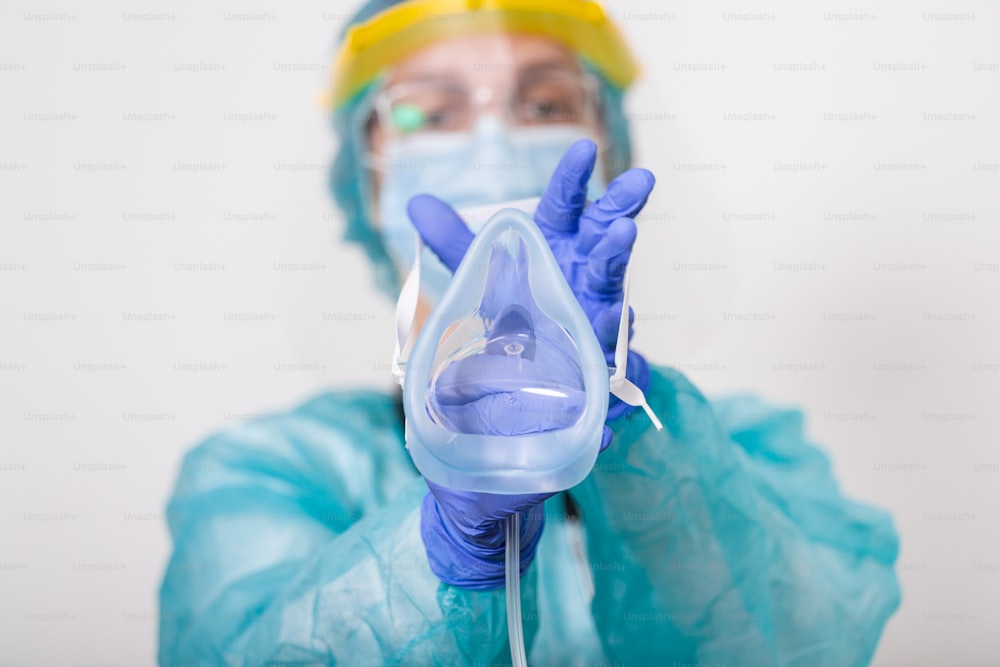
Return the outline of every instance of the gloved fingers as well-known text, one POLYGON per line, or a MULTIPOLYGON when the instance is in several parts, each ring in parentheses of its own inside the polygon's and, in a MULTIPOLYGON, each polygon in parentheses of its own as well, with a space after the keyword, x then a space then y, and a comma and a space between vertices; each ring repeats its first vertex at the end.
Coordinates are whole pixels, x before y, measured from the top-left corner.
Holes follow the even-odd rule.
POLYGON ((563 156, 556 168, 545 190, 535 213, 535 221, 546 237, 571 234, 577 231, 580 217, 585 207, 589 181, 596 165, 597 153, 596 143, 583 139, 574 143, 563 156))
POLYGON ((566 387, 572 387, 577 380, 572 368, 547 358, 536 361, 496 354, 481 354, 469 356, 451 363, 440 374, 434 384, 434 401, 441 406, 465 405, 489 395, 502 394, 514 394, 528 386, 540 394, 542 389, 560 392, 566 387))
POLYGON ((447 521, 462 528, 464 532, 470 533, 481 526, 486 522, 499 520, 508 517, 515 512, 527 510, 540 504, 555 494, 555 492, 536 494, 497 494, 481 492, 460 491, 439 485, 425 478, 424 480, 430 492, 438 502, 440 512, 447 521))
POLYGON ((596 202, 587 207, 580 219, 577 241, 577 251, 583 255, 588 255, 603 237, 610 225, 620 218, 634 218, 644 207, 655 185, 655 176, 646 169, 630 169, 613 180, 604 195, 596 202))
MULTIPOLYGON (((593 321, 593 328, 597 338, 603 349, 613 352, 617 344, 621 316, 622 302, 609 306, 598 314, 593 321)), ((634 331, 633 327, 635 319, 634 309, 629 307, 629 340, 631 341, 634 331)))
POLYGON ((601 445, 599 451, 601 452, 605 451, 612 441, 613 437, 613 432, 608 426, 604 426, 601 445))
POLYGON ((452 429, 460 432, 510 436, 545 432, 567 428, 578 420, 585 402, 584 391, 566 391, 567 397, 548 396, 518 391, 488 394, 464 404, 439 405, 440 410, 452 429))
MULTIPOLYGON (((437 554, 445 561, 466 560, 469 556, 491 561, 497 554, 501 555, 505 546, 505 526, 500 522, 517 512, 524 512, 524 522, 539 524, 544 520, 544 512, 535 509, 556 493, 514 495, 459 491, 438 485, 425 478, 429 493, 422 505, 422 535, 428 548, 446 552, 437 554), (442 529, 435 529, 434 523, 440 525, 442 529), (458 549, 456 554, 452 545, 458 549)), ((534 525, 535 530, 540 529, 540 525, 534 525)))
POLYGON ((424 242, 453 273, 457 269, 474 237, 474 235, 459 215, 445 202, 431 195, 422 194, 411 198, 408 204, 408 215, 424 242))
POLYGON ((587 288, 600 297, 618 296, 622 293, 625 273, 637 235, 637 230, 634 219, 623 217, 615 220, 608 226, 604 235, 589 253, 587 263, 587 288))

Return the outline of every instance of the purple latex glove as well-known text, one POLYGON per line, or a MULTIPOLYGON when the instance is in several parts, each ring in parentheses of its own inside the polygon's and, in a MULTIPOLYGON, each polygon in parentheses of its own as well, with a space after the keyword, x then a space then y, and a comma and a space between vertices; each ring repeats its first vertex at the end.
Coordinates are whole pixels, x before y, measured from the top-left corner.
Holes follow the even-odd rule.
POLYGON ((541 504, 554 494, 507 495, 454 491, 425 480, 430 490, 424 498, 421 509, 421 535, 432 571, 445 583, 472 590, 487 590, 501 588, 505 585, 505 519, 520 511, 520 570, 522 574, 533 560, 541 535, 544 523, 544 513, 541 504))
MULTIPOLYGON (((445 583, 472 590, 489 590, 503 587, 505 582, 505 520, 516 512, 520 512, 520 570, 522 575, 533 560, 544 527, 544 511, 541 505, 555 493, 513 495, 458 491, 443 487, 425 479, 430 492, 424 498, 421 508, 421 535, 432 571, 445 583)), ((611 443, 611 431, 605 426, 601 452, 611 443)))
MULTIPOLYGON (((633 169, 613 180, 603 198, 587 206, 587 186, 598 156, 594 142, 584 140, 574 144, 559 163, 534 216, 570 286, 591 323, 609 363, 613 362, 623 299, 624 274, 636 236, 634 217, 642 209, 656 181, 647 170, 633 169)), ((430 490, 421 507, 421 532, 432 571, 445 583, 473 590, 495 589, 504 586, 505 520, 516 512, 521 514, 521 572, 530 565, 542 533, 544 514, 540 505, 553 494, 504 495, 455 491, 426 481, 430 490)), ((494 410, 509 398, 500 390, 485 386, 481 397, 447 403, 442 406, 451 419, 484 434, 539 432, 565 427, 558 413, 532 409, 532 423, 516 424, 519 410, 494 410), (476 401, 482 401, 483 409, 477 412, 476 401)), ((409 202, 408 212, 421 237, 450 270, 455 271, 475 237, 455 211, 445 203, 431 195, 418 195, 409 202)), ((648 383, 648 363, 630 350, 627 377, 643 391, 648 383)), ((630 407, 612 396, 609 406, 608 421, 623 415, 630 407)), ((612 431, 604 426, 601 452, 611 443, 612 431)))
MULTIPOLYGON (((586 205, 587 187, 597 161, 597 146, 590 140, 580 140, 570 147, 559 163, 540 201, 535 218, 575 296, 589 319, 609 364, 613 364, 623 300, 624 275, 636 237, 635 217, 644 207, 655 184, 655 176, 645 169, 631 169, 614 179, 601 199, 586 205)), ((452 271, 456 270, 474 237, 464 222, 448 204, 430 195, 418 195, 409 201, 408 212, 411 220, 425 242, 452 271)), ((626 377, 644 392, 649 380, 648 363, 640 354, 629 350, 626 377)), ((608 421, 613 421, 634 408, 611 396, 609 400, 608 421)), ((630 310, 630 338, 635 314, 630 310)))

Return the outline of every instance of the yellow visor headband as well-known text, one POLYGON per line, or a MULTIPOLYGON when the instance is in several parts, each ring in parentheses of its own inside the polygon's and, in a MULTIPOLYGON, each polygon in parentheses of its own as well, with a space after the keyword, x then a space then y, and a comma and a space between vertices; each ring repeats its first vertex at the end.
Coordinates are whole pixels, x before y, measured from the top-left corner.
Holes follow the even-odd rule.
POLYGON ((639 76, 639 68, 617 27, 610 21, 600 5, 588 0, 413 0, 395 6, 348 30, 333 67, 333 85, 327 100, 329 106, 336 109, 351 100, 371 83, 384 69, 416 51, 442 39, 495 30, 540 34, 560 41, 592 65, 617 88, 625 89, 639 76))

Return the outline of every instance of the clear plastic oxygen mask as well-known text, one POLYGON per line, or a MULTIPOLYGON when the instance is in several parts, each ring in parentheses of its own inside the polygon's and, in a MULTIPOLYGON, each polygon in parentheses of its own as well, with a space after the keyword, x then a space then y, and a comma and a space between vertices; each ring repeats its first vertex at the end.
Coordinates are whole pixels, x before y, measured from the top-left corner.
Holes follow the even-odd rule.
MULTIPOLYGON (((422 328, 406 363, 402 361, 418 299, 421 247, 418 241, 413 270, 402 288, 396 314, 397 339, 393 362, 394 374, 403 386, 406 444, 416 466, 426 479, 455 490, 504 494, 538 494, 565 490, 582 481, 593 467, 600 449, 610 392, 631 405, 642 405, 658 428, 662 428, 639 390, 625 378, 628 340, 628 277, 613 370, 609 368, 589 321, 565 279, 540 230, 524 210, 505 208, 489 219, 475 237, 449 285, 422 328)), ((519 573, 519 516, 516 512, 506 522, 506 573, 508 628, 514 666, 526 665, 520 606, 519 573)))
POLYGON ((406 366, 404 401, 408 450, 419 470, 431 481, 457 490, 510 494, 557 492, 577 484, 589 473, 597 457, 607 410, 609 383, 607 363, 589 321, 578 304, 536 224, 522 211, 506 208, 491 219, 476 236, 451 283, 422 328, 406 366))
POLYGON ((546 426, 553 430, 575 424, 583 414, 584 386, 572 339, 559 328, 551 327, 553 336, 538 338, 535 325, 545 316, 536 310, 517 303, 505 307, 492 317, 480 314, 483 319, 469 327, 458 327, 439 347, 439 355, 432 369, 426 404, 433 422, 456 433, 475 434, 518 435, 537 431, 546 426), (505 419, 501 411, 505 409, 517 412, 505 419), (450 354, 444 352, 450 348, 455 350, 450 354))

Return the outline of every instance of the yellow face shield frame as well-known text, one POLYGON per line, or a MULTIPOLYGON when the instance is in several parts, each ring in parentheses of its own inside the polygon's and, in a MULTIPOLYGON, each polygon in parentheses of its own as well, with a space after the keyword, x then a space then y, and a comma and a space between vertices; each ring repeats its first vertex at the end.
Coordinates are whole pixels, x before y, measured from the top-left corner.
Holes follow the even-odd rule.
POLYGON ((364 89, 386 68, 413 53, 442 39, 499 30, 543 35, 560 41, 594 67, 614 86, 624 90, 639 76, 640 70, 623 37, 598 3, 587 0, 412 0, 388 9, 366 22, 349 29, 333 66, 333 83, 326 100, 327 106, 337 109, 351 100, 364 89))

